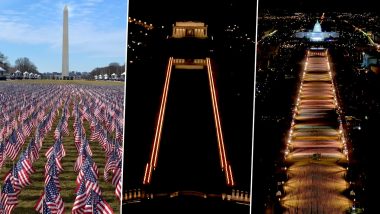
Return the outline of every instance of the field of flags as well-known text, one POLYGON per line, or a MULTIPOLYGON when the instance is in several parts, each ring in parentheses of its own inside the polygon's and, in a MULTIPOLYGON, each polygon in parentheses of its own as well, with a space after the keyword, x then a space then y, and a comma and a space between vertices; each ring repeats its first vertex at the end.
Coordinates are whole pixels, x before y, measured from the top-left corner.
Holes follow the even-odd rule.
POLYGON ((30 84, 26 82, 22 84, 8 83, 0 83, 0 174, 1 178, 0 185, 0 213, 118 213, 120 208, 121 189, 122 151, 123 128, 124 124, 123 109, 124 86, 69 84, 30 84))

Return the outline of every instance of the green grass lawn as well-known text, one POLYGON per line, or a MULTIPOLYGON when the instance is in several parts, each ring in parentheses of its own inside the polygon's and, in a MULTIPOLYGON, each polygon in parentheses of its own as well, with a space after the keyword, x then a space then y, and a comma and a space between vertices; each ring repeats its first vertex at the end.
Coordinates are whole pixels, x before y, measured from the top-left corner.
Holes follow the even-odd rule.
MULTIPOLYGON (((42 193, 44 189, 44 167, 47 160, 44 154, 54 143, 54 131, 61 116, 62 115, 56 115, 51 131, 46 136, 43 142, 43 145, 40 151, 40 158, 32 164, 36 172, 31 175, 32 184, 23 189, 18 197, 19 203, 14 209, 12 213, 38 213, 34 210, 34 206, 42 193)), ((74 117, 71 116, 68 121, 68 126, 70 133, 69 137, 64 135, 62 139, 66 154, 61 161, 64 170, 59 176, 60 184, 62 188, 61 192, 60 192, 63 199, 66 213, 70 213, 75 199, 75 190, 76 186, 75 182, 77 174, 74 170, 74 165, 78 154, 74 143, 73 128, 74 117)), ((114 193, 115 188, 111 183, 105 182, 103 176, 105 161, 105 153, 101 148, 98 142, 90 142, 90 146, 93 152, 93 161, 97 164, 99 171, 99 183, 101 188, 103 199, 110 204, 115 213, 119 213, 120 206, 120 202, 114 193)), ((8 160, 0 172, 0 176, 3 178, 5 174, 9 171, 12 165, 12 161, 8 160)), ((86 137, 89 138, 90 134, 90 125, 86 120, 84 124, 86 131, 86 137)), ((53 82, 67 82, 80 84, 85 81, 58 81, 54 80, 53 82)), ((24 145, 23 151, 27 148, 31 137, 28 137, 24 145)), ((50 82, 46 80, 26 80, 29 81, 34 81, 35 83, 50 82)), ((20 83, 25 81, 16 81, 14 82, 20 83)), ((33 129, 31 136, 35 135, 33 129)), ((62 108, 58 111, 62 114, 62 108)), ((70 113, 72 110, 72 104, 70 108, 70 113)), ((114 84, 117 82, 108 82, 114 84)), ((96 82, 94 81, 88 81, 89 82, 96 82)), ((124 83, 118 83, 122 85, 124 83)))

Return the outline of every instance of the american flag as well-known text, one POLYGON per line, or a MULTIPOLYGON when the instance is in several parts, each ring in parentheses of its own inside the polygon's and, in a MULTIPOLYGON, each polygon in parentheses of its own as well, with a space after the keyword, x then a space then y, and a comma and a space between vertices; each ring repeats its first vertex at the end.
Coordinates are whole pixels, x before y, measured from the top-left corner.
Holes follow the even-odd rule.
POLYGON ((19 111, 17 119, 18 122, 21 122, 22 120, 20 112, 22 111, 19 111))
POLYGON ((37 115, 37 119, 38 121, 42 121, 45 115, 45 112, 44 111, 40 111, 37 115))
POLYGON ((48 131, 47 126, 48 124, 49 114, 47 115, 45 115, 43 119, 40 123, 38 127, 39 131, 41 136, 44 136, 48 131))
POLYGON ((54 132, 54 139, 56 140, 60 138, 61 138, 61 121, 60 121, 57 126, 54 132))
POLYGON ((74 167, 75 172, 77 172, 81 170, 83 164, 88 156, 92 156, 92 152, 88 142, 87 139, 83 138, 82 137, 82 142, 80 146, 79 153, 75 164, 74 167))
POLYGON ((45 156, 49 158, 52 154, 53 153, 55 154, 56 158, 60 161, 66 154, 64 147, 62 143, 62 139, 60 138, 56 140, 54 144, 45 154, 45 156))
POLYGON ((59 159, 57 159, 55 153, 52 153, 48 158, 48 159, 45 165, 45 176, 49 175, 54 176, 63 171, 63 168, 61 164, 59 159))
POLYGON ((29 136, 32 130, 32 124, 29 118, 27 119, 23 122, 23 123, 22 127, 21 127, 23 135, 23 136, 27 136, 25 137, 29 136))
POLYGON ((6 157, 4 155, 5 146, 4 143, 0 143, 0 168, 4 165, 6 157))
POLYGON ((1 199, 2 198, 1 194, 2 194, 0 190, 0 214, 2 214, 6 213, 5 208, 6 207, 2 204, 1 199))
POLYGON ((38 201, 40 203, 37 203, 34 207, 35 210, 40 213, 47 214, 51 214, 53 213, 49 210, 47 205, 46 200, 41 199, 43 200, 40 201, 42 202, 38 201))
POLYGON ((92 190, 91 189, 89 196, 85 202, 84 213, 104 214, 112 214, 114 213, 112 209, 109 205, 101 196, 101 195, 96 192, 92 190))
POLYGON ((102 193, 87 188, 84 179, 78 186, 77 190, 77 194, 72 211, 72 214, 92 213, 97 214, 113 214, 113 210, 112 209, 106 201, 102 199, 101 194, 102 193))
POLYGON ((115 126, 116 134, 116 139, 121 141, 123 138, 123 129, 117 122, 116 124, 116 128, 115 126))
POLYGON ((119 201, 122 197, 122 181, 120 178, 119 181, 115 189, 115 195, 118 197, 119 201))
POLYGON ((107 155, 111 155, 110 154, 112 150, 112 146, 110 142, 109 142, 107 130, 104 129, 102 133, 101 131, 99 134, 98 140, 100 145, 102 146, 103 150, 105 150, 107 155))
POLYGON ((116 168, 114 170, 113 168, 113 173, 112 184, 116 187, 115 189, 115 193, 118 198, 121 199, 121 180, 122 164, 122 159, 120 159, 118 163, 116 168))
POLYGON ((12 209, 18 204, 17 194, 14 188, 10 177, 4 183, 1 193, 0 200, 2 207, 4 210, 6 214, 7 214, 11 213, 12 209))
POLYGON ((117 149, 113 149, 112 153, 108 156, 106 162, 104 172, 104 179, 107 181, 109 181, 109 173, 112 172, 113 172, 113 170, 117 168, 119 160, 121 160, 121 156, 118 153, 117 149))
POLYGON ((39 111, 34 111, 31 116, 31 123, 32 127, 36 127, 38 123, 38 117, 39 111))
POLYGON ((109 132, 112 132, 113 129, 112 124, 112 118, 109 114, 107 117, 106 115, 106 121, 105 119, 106 125, 106 127, 109 132))
POLYGON ((67 119, 66 115, 67 115, 65 110, 67 109, 64 109, 63 114, 57 125, 57 126, 54 132, 54 137, 56 140, 60 138, 61 137, 61 133, 64 133, 65 135, 69 135, 67 119))
POLYGON ((37 212, 45 214, 45 213, 60 214, 64 213, 64 204, 62 198, 60 194, 60 188, 57 187, 56 182, 58 182, 54 178, 54 176, 49 176, 48 174, 47 179, 47 184, 45 181, 45 189, 39 200, 37 202, 35 206, 35 209, 37 212))
POLYGON ((38 151, 39 151, 42 146, 42 142, 44 138, 44 133, 45 132, 41 131, 41 128, 42 122, 39 127, 36 128, 35 135, 35 145, 38 151))
POLYGON ((75 136, 74 141, 77 151, 81 150, 80 149, 80 147, 83 135, 82 134, 82 129, 78 126, 80 126, 80 123, 78 123, 74 130, 74 134, 75 136))
POLYGON ((16 131, 14 129, 12 133, 9 137, 5 147, 5 152, 6 156, 13 160, 15 160, 20 149, 20 145, 17 141, 16 131))
POLYGON ((93 153, 89 144, 89 142, 84 136, 82 139, 82 143, 81 148, 84 150, 86 150, 87 154, 91 156, 93 155, 93 153))
POLYGON ((97 182, 99 172, 97 167, 95 163, 90 156, 85 153, 85 157, 83 165, 82 165, 76 180, 76 184, 79 185, 83 179, 84 180, 93 182, 97 182))
POLYGON ((31 184, 30 175, 35 172, 29 159, 26 159, 25 153, 23 153, 20 158, 18 162, 15 164, 13 166, 10 170, 5 176, 4 182, 9 179, 11 180, 14 188, 16 192, 17 192, 26 186, 31 184))
POLYGON ((30 159, 32 163, 38 159, 39 159, 39 150, 37 145, 36 144, 35 138, 34 137, 31 139, 26 151, 27 151, 27 155, 28 159, 30 159))
POLYGON ((46 133, 47 131, 48 133, 49 129, 50 131, 53 125, 53 119, 55 115, 55 111, 52 111, 55 109, 52 109, 49 113, 47 118, 45 119, 47 119, 47 123, 45 127, 46 133))
POLYGON ((21 147, 25 142, 25 137, 23 133, 22 125, 20 125, 17 130, 16 135, 17 133, 17 140, 21 147))
POLYGON ((1 124, 2 128, 0 131, 0 141, 3 141, 6 134, 7 134, 8 130, 8 121, 5 120, 3 124, 1 124))
POLYGON ((16 117, 13 117, 13 119, 11 123, 12 123, 12 127, 14 128, 17 127, 17 122, 16 117))
POLYGON ((66 116, 61 127, 62 132, 63 132, 66 136, 69 135, 68 124, 67 118, 68 119, 66 116))
POLYGON ((72 214, 81 214, 84 212, 82 211, 85 205, 87 196, 87 192, 86 187, 84 179, 77 187, 76 192, 76 196, 73 207, 72 212, 72 214))
POLYGON ((30 175, 35 172, 35 171, 32 166, 32 162, 27 158, 26 153, 25 151, 24 153, 22 153, 20 158, 16 164, 15 165, 15 170, 19 179, 20 184, 22 188, 26 186, 31 184, 31 182, 30 175))
POLYGON ((115 187, 117 185, 121 177, 122 167, 122 160, 121 158, 118 162, 117 167, 113 169, 113 176, 112 183, 115 187))
POLYGON ((94 121, 96 120, 94 120, 90 123, 94 125, 93 126, 90 138, 91 141, 94 141, 99 139, 100 132, 100 128, 101 129, 99 124, 94 121))

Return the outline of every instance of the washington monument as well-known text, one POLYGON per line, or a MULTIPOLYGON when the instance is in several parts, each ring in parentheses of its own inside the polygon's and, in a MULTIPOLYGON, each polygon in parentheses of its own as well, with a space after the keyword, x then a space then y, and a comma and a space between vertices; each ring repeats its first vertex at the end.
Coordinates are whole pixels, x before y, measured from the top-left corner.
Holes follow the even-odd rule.
POLYGON ((64 79, 68 78, 69 74, 69 66, 68 49, 69 51, 68 42, 68 11, 67 4, 64 8, 63 15, 63 38, 62 57, 62 79, 64 79))

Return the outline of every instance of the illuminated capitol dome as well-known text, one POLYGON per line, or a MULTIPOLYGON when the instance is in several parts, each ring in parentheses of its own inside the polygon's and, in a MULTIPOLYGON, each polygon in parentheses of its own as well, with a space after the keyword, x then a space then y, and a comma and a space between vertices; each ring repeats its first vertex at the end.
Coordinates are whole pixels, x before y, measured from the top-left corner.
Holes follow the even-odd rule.
POLYGON ((335 32, 322 32, 322 28, 321 25, 318 20, 317 21, 314 26, 313 31, 309 32, 297 32, 295 35, 295 37, 300 38, 308 38, 310 41, 315 42, 321 42, 328 38, 337 38, 339 37, 339 33, 335 32))
POLYGON ((322 31, 321 26, 318 20, 317 21, 315 25, 314 24, 313 32, 317 33, 321 33, 322 31))

